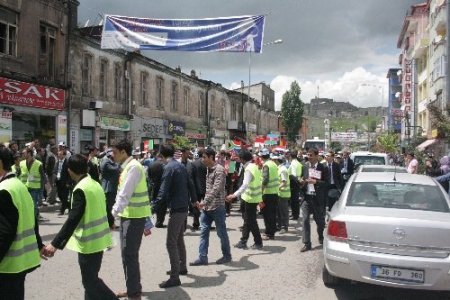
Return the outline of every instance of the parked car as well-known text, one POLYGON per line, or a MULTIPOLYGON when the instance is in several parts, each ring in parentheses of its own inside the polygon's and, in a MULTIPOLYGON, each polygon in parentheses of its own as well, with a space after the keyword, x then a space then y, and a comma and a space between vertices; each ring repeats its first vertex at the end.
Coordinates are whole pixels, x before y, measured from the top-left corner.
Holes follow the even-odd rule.
POLYGON ((351 153, 350 157, 353 161, 355 166, 355 171, 359 166, 364 165, 388 165, 389 161, 388 157, 386 153, 379 153, 363 151, 359 151, 361 152, 357 152, 351 153))
POLYGON ((433 179, 427 176, 401 173, 375 172, 358 172, 351 177, 338 202, 333 206, 324 240, 324 257, 323 280, 326 286, 334 286, 348 280, 401 288, 435 290, 450 290, 450 199, 441 186, 433 179))
POLYGON ((406 168, 397 166, 385 165, 362 165, 358 167, 358 172, 388 172, 403 173, 407 173, 407 172, 406 168))

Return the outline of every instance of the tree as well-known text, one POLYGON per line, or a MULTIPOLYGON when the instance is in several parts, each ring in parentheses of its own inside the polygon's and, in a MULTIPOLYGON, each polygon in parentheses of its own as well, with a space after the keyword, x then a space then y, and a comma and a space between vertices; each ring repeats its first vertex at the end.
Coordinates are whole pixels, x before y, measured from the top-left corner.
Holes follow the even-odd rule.
POLYGON ((304 110, 304 105, 300 98, 301 89, 297 81, 293 81, 291 85, 290 89, 283 94, 282 101, 282 107, 281 111, 282 123, 286 131, 288 141, 291 143, 296 143, 296 137, 302 125, 303 114, 304 110))
POLYGON ((176 135, 175 134, 172 145, 173 144, 175 148, 175 149, 180 150, 185 147, 192 148, 192 146, 190 143, 188 138, 184 136, 180 136, 176 135))
POLYGON ((394 133, 384 133, 377 138, 377 141, 382 150, 389 153, 396 153, 398 149, 398 135, 394 133))
POLYGON ((342 146, 341 142, 337 141, 331 141, 329 148, 335 150, 333 151, 337 152, 342 150, 342 146))
POLYGON ((432 127, 436 128, 438 132, 438 138, 445 138, 449 143, 450 141, 450 117, 446 116, 442 111, 440 108, 435 105, 430 104, 427 107, 430 112, 430 119, 432 127))

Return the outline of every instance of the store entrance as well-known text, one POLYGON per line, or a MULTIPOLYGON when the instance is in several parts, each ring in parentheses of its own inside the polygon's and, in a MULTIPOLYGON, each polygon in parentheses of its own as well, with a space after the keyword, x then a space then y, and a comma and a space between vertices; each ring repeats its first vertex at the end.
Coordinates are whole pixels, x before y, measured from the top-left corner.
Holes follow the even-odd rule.
POLYGON ((24 147, 26 143, 33 141, 38 139, 41 147, 45 147, 48 143, 51 138, 55 138, 56 134, 56 122, 55 117, 19 113, 13 112, 12 121, 12 140, 17 142, 20 149, 24 147))

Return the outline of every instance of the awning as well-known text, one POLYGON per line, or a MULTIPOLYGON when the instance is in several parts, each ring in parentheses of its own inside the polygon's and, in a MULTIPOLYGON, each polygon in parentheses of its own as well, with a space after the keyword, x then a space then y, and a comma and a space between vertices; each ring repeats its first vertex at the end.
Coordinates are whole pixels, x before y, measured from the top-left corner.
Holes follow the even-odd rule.
POLYGON ((422 143, 416 147, 419 151, 423 151, 428 147, 435 143, 436 141, 436 139, 431 139, 427 140, 422 143))

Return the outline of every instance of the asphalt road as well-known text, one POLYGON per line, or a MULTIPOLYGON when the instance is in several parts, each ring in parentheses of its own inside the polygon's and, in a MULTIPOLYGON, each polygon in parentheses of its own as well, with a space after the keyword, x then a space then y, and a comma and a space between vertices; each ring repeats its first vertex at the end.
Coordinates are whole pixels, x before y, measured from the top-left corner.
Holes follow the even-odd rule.
MULTIPOLYGON (((300 236, 301 230, 295 220, 287 234, 277 236, 275 240, 265 242, 263 250, 241 250, 232 247, 233 262, 225 265, 215 265, 215 260, 221 257, 220 243, 215 231, 211 231, 208 266, 188 267, 189 274, 181 277, 182 286, 165 290, 158 287, 159 283, 167 279, 166 270, 169 270, 169 261, 165 246, 166 229, 154 229, 151 236, 143 238, 140 254, 141 272, 143 291, 143 299, 205 299, 217 297, 224 299, 330 299, 349 300, 434 299, 450 299, 446 294, 383 288, 364 284, 350 284, 338 289, 329 289, 323 285, 321 277, 323 262, 322 248, 317 242, 317 236, 313 236, 313 251, 302 253, 298 252, 301 246, 300 236)), ((27 276, 26 283, 26 299, 47 299, 51 300, 68 299, 85 299, 76 253, 69 250, 57 251, 54 258, 43 262, 40 268, 27 276)), ((112 250, 105 252, 100 276, 113 291, 125 290, 125 283, 120 254, 120 249, 117 245, 112 250)), ((61 227, 67 216, 58 217, 54 211, 41 214, 49 220, 41 224, 40 229, 44 243, 48 243, 61 227)), ((228 233, 232 244, 238 242, 241 234, 238 227, 242 225, 242 220, 238 211, 233 211, 231 217, 227 218, 228 233)), ((192 232, 188 229, 185 237, 188 261, 196 260, 198 254, 199 232, 192 232)), ((114 239, 118 240, 118 232, 114 231, 114 239)), ((261 217, 259 221, 260 228, 264 227, 261 217)), ((193 220, 189 219, 189 225, 193 220)))

